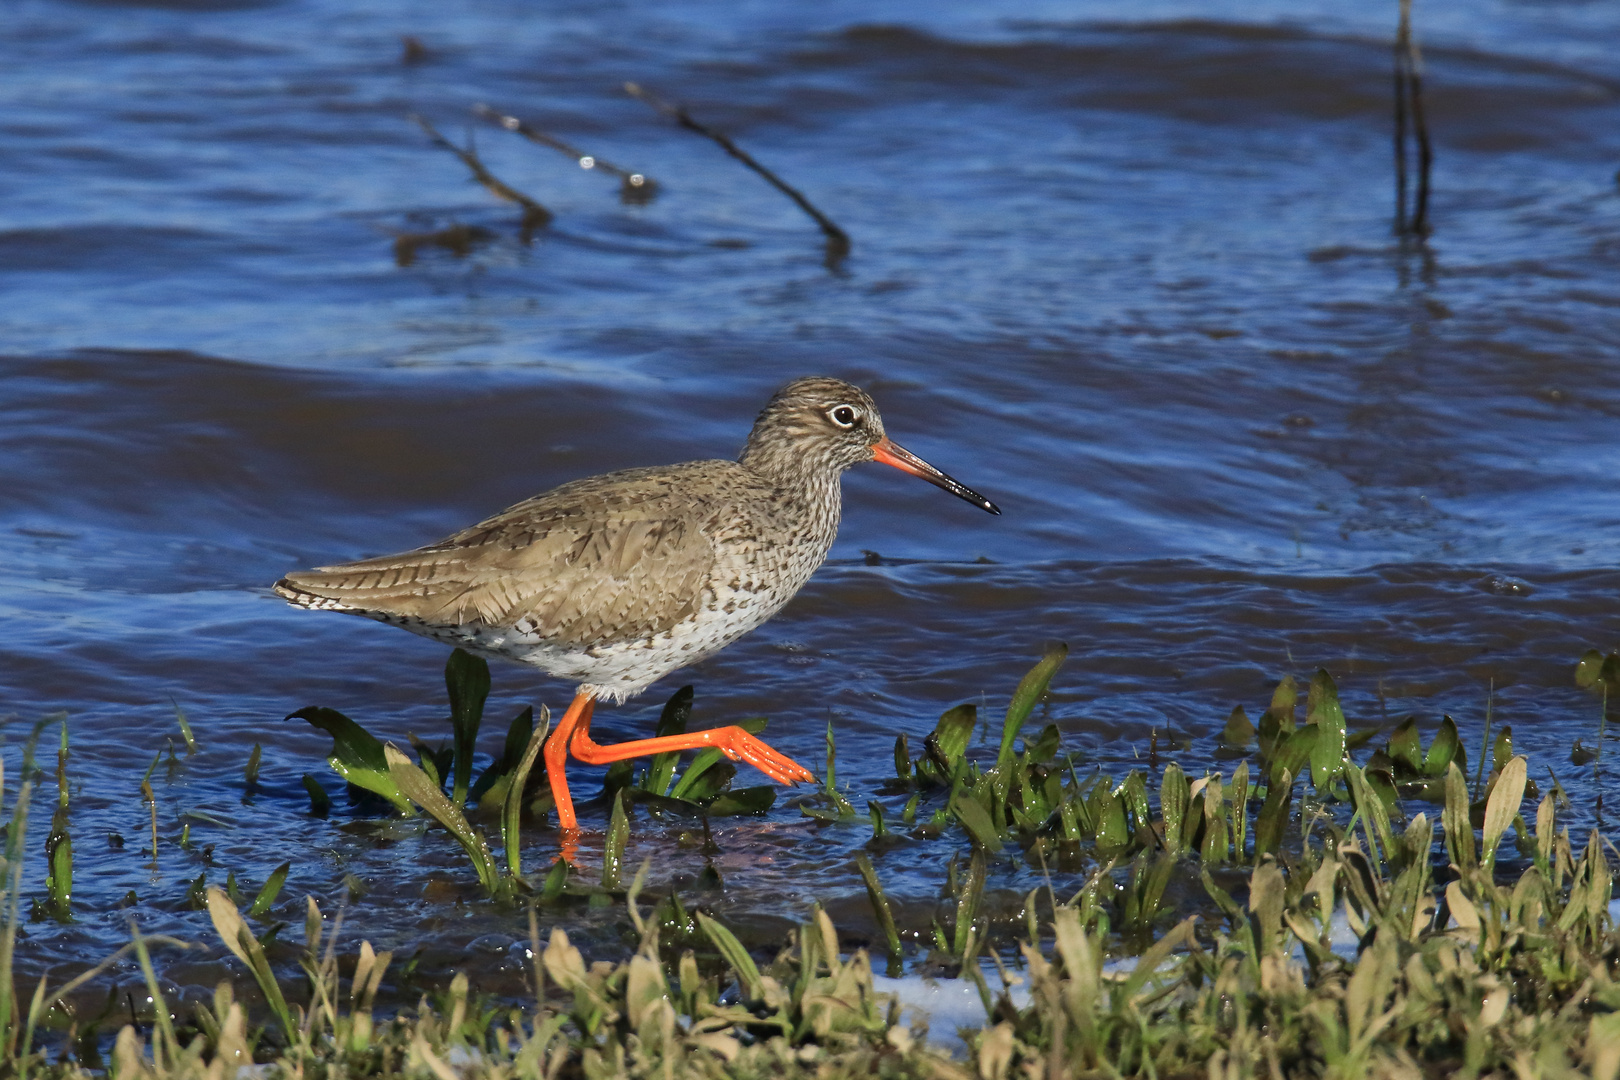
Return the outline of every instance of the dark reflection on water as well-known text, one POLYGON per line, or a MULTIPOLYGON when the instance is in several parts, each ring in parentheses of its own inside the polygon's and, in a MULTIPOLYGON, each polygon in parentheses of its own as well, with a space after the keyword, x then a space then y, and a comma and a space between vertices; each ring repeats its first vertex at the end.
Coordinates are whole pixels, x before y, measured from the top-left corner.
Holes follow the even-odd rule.
MULTIPOLYGON (((1214 738, 1233 704, 1258 711, 1281 674, 1334 673, 1354 726, 1453 714, 1476 755, 1485 708, 1576 797, 1571 827, 1594 825, 1592 770, 1568 763, 1573 740, 1595 741, 1596 703, 1572 688, 1571 664, 1584 647, 1613 644, 1620 543, 1617 259, 1620 76, 1584 44, 1613 30, 1599 6, 1436 13, 1425 51, 1438 158, 1432 245, 1404 250, 1391 239, 1386 29, 1333 12, 1155 9, 1152 21, 1100 4, 1083 24, 947 4, 936 11, 688 7, 666 10, 369 8, 318 2, 296 5, 18 3, 7 9, 0 167, 0 687, 12 775, 27 722, 58 707, 71 711, 77 924, 30 924, 25 962, 59 971, 122 940, 130 913, 151 931, 211 937, 183 897, 197 874, 257 883, 283 859, 294 865, 280 916, 296 920, 303 893, 338 906, 349 874, 366 886, 347 919, 375 942, 423 953, 429 973, 479 956, 489 985, 515 984, 518 919, 482 910, 461 857, 440 832, 371 823, 323 766, 326 738, 285 714, 309 703, 340 708, 392 739, 445 737, 440 646, 364 622, 291 611, 265 590, 286 569, 417 545, 552 484, 604 469, 734 453, 768 392, 799 373, 838 373, 872 389, 896 438, 1001 504, 996 520, 885 469, 852 472, 836 560, 765 630, 596 722, 605 737, 645 734, 669 692, 694 682, 699 725, 768 714, 774 744, 819 763, 829 719, 852 800, 875 798, 899 731, 918 741, 946 706, 978 700, 992 719, 1046 638, 1073 649, 1043 712, 1089 768, 1141 769, 1156 730, 1190 773, 1219 767, 1214 738), (603 179, 486 127, 477 146, 490 167, 558 213, 533 240, 403 117, 419 109, 450 135, 480 100, 660 179, 658 201, 626 207, 603 179), (853 255, 828 274, 817 233, 791 205, 704 143, 614 91, 632 77, 734 135, 852 233, 853 255), (174 733, 175 702, 189 713, 202 750, 154 772, 163 840, 152 869, 138 776, 174 733), (392 238, 455 226, 491 235, 463 254, 423 247, 397 267, 392 238), (337 797, 329 820, 309 816, 306 771, 337 797), (247 792, 240 773, 254 742, 266 752, 259 786, 247 792), (419 36, 427 55, 401 65, 402 34, 419 36)), ((854 934, 871 930, 852 859, 870 830, 813 824, 785 796, 768 817, 716 823, 718 891, 681 825, 637 818, 630 858, 766 939, 820 895, 854 934)), ((914 841, 875 860, 912 929, 927 926, 953 841, 914 841)), ((562 705, 570 689, 518 668, 496 668, 492 723, 526 702, 562 705)), ((557 914, 603 950, 620 947, 618 914, 557 914)), ((176 984, 210 985, 216 959, 170 966, 176 984)), ((1006 860, 994 887, 1027 890, 1040 874, 1006 860)), ((533 832, 526 859, 549 859, 549 834, 533 832)))

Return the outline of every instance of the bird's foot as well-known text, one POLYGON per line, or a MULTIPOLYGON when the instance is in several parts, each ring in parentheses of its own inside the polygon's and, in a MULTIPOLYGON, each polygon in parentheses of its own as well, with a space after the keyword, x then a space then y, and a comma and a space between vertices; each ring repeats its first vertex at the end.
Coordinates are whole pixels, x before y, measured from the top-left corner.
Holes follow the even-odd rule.
POLYGON ((815 778, 807 769, 741 728, 733 726, 716 730, 713 745, 728 757, 751 765, 778 783, 790 785, 801 782, 812 782, 815 778))

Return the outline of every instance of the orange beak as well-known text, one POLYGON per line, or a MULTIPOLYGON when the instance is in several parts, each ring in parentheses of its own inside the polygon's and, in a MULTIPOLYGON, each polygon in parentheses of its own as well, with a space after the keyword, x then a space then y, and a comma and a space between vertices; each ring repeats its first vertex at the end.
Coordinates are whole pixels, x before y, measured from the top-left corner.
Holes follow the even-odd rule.
POLYGON ((923 479, 992 514, 1000 515, 999 508, 983 496, 962 484, 885 437, 872 446, 874 460, 923 479))

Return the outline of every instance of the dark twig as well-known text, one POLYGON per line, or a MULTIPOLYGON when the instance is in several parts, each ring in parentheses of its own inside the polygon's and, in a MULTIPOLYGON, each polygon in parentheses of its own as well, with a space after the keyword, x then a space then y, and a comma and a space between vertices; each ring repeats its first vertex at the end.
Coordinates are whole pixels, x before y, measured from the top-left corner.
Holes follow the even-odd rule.
POLYGON ((498 197, 517 204, 523 208, 522 226, 525 235, 538 228, 543 228, 553 220, 553 214, 537 201, 511 187, 493 175, 485 166, 471 147, 464 150, 451 143, 422 116, 414 114, 410 117, 421 127, 435 145, 455 155, 467 166, 477 181, 498 197))
POLYGON ((731 156, 759 175, 792 200, 815 221, 826 237, 828 262, 833 263, 847 255, 851 247, 851 241, 847 233, 817 208, 802 194, 738 146, 726 135, 695 120, 684 108, 670 104, 633 82, 623 84, 627 93, 673 119, 683 127, 715 142, 731 156))
POLYGON ((1428 219, 1428 210, 1433 154, 1423 105, 1421 55, 1411 29, 1411 0, 1401 0, 1398 28, 1394 48, 1395 94, 1395 163, 1397 200, 1395 230, 1398 235, 1423 237, 1433 231, 1428 219), (1417 153, 1417 178, 1415 198, 1408 213, 1407 152, 1408 122, 1417 153))
POLYGON ((584 170, 600 170, 620 179, 622 200, 631 203, 646 203, 656 197, 658 186, 654 180, 644 174, 624 169, 598 156, 585 153, 563 140, 534 128, 517 117, 503 113, 486 104, 477 104, 471 109, 475 114, 490 120, 536 144, 556 150, 574 159, 584 170))

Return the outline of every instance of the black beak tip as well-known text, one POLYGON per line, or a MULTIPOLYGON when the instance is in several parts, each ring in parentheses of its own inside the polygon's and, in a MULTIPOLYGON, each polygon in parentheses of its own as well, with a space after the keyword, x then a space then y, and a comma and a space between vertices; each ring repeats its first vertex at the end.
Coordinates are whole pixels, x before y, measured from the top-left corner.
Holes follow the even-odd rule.
POLYGON ((998 516, 1002 515, 1000 509, 992 502, 985 500, 981 507, 992 515, 998 516))

